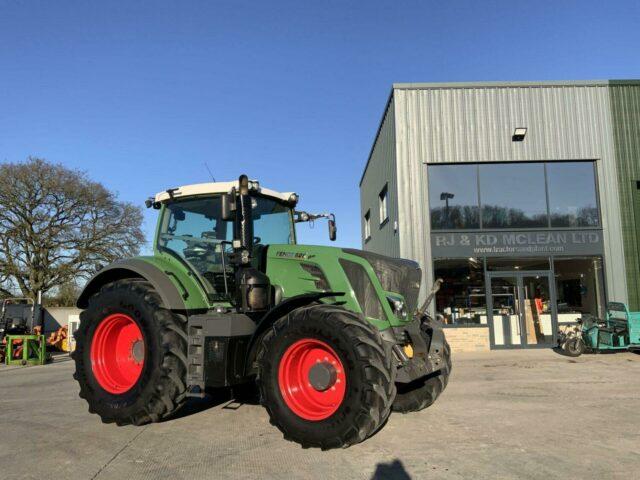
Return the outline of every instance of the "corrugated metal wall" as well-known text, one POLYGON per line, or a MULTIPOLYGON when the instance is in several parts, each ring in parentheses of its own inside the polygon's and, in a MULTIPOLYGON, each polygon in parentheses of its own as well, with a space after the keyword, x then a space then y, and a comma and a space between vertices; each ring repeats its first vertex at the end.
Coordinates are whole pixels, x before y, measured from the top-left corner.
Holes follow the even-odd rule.
POLYGON ((614 137, 618 172, 618 179, 621 208, 622 232, 626 270, 626 275, 629 297, 629 308, 636 311, 640 310, 640 187, 636 182, 640 182, 640 85, 617 85, 613 83, 610 88, 614 137))
POLYGON ((396 150, 394 102, 392 98, 388 105, 370 156, 366 170, 361 182, 360 194, 361 216, 361 231, 365 250, 372 251, 395 257, 400 256, 398 234, 393 230, 398 218, 398 191, 396 169, 396 150), (381 227, 380 224, 378 196, 386 184, 388 184, 388 205, 389 221, 381 227), (368 209, 371 213, 371 239, 364 244, 364 216, 368 209))
MULTIPOLYGON (((425 271, 423 293, 431 284, 433 275, 431 262, 426 163, 552 160, 597 160, 597 166, 604 232, 606 281, 609 298, 627 301, 626 277, 620 273, 624 270, 618 188, 609 94, 607 82, 599 84, 551 86, 547 85, 466 87, 462 88, 394 88, 396 137, 397 183, 404 187, 398 191, 398 209, 400 256, 418 260, 425 271), (525 142, 512 142, 511 137, 515 127, 528 127, 525 142)), ((384 251, 384 247, 376 244, 376 251, 384 251)), ((384 175, 368 171, 367 175, 384 175)))

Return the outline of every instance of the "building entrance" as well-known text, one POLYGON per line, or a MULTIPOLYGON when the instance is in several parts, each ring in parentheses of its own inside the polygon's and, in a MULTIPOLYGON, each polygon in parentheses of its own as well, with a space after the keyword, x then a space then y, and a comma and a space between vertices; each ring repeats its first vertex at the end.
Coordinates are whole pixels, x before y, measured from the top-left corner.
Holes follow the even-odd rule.
POLYGON ((492 348, 514 348, 549 347, 555 345, 555 334, 557 327, 556 297, 551 271, 509 271, 487 272, 488 293, 487 298, 487 306, 492 348))

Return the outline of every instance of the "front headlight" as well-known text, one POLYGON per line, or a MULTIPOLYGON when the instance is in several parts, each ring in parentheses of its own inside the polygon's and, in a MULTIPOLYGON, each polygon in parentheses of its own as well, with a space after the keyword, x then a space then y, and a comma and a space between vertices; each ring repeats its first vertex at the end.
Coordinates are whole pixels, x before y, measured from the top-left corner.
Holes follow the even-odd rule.
POLYGON ((405 302, 402 300, 394 297, 388 296, 387 299, 395 316, 402 319, 406 319, 408 314, 407 313, 405 302))

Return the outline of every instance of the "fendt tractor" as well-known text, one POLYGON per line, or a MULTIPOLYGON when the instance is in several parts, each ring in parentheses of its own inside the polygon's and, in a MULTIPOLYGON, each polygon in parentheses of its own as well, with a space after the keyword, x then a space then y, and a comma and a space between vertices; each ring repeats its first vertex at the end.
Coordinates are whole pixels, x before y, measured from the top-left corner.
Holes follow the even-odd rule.
POLYGON ((242 389, 253 384, 272 421, 286 437, 306 447, 343 448, 365 440, 384 425, 391 411, 413 412, 430 406, 446 386, 451 368, 449 348, 439 322, 426 315, 426 304, 417 309, 421 272, 417 263, 353 249, 296 244, 295 223, 328 218, 330 240, 336 237, 335 217, 331 214, 315 215, 295 210, 299 195, 272 191, 242 175, 237 182, 204 183, 166 190, 147 200, 147 207, 159 210, 153 255, 118 261, 103 268, 87 283, 77 302, 82 311, 74 359, 81 397, 87 400, 90 412, 98 414, 107 423, 140 425, 169 418, 191 397, 202 397, 209 391, 225 387, 242 389))

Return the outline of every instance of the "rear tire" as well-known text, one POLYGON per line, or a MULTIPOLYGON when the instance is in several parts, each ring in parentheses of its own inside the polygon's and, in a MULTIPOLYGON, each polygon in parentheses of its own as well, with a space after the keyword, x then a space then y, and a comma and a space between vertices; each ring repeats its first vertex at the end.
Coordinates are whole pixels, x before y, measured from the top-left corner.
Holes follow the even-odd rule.
MULTIPOLYGON (((407 384, 397 384, 397 390, 398 390, 396 398, 393 404, 393 412, 408 413, 422 410, 432 405, 447 386, 452 366, 450 346, 445 338, 443 349, 443 356, 444 364, 442 369, 427 376, 416 380, 407 384)), ((426 337, 427 346, 431 340, 426 337)), ((428 335, 421 330, 423 337, 428 335)))
POLYGON ((277 321, 264 337, 257 358, 259 369, 258 384, 262 403, 268 412, 272 423, 282 431, 286 439, 300 443, 304 448, 315 447, 323 449, 344 448, 364 440, 376 432, 387 420, 396 391, 394 382, 396 372, 391 353, 376 329, 355 313, 330 305, 314 305, 297 309, 277 321), (319 376, 314 382, 311 371, 318 365, 322 365, 319 376))
POLYGON ((585 343, 581 338, 577 337, 573 337, 569 339, 564 343, 563 349, 566 355, 572 357, 577 357, 583 354, 585 350, 585 343))
POLYGON ((139 279, 125 279, 104 285, 101 290, 90 298, 88 308, 81 313, 81 323, 76 335, 76 348, 72 355, 76 366, 74 377, 80 385, 80 396, 89 403, 89 412, 98 414, 104 423, 131 424, 140 425, 161 420, 173 414, 186 402, 187 339, 185 318, 162 307, 160 297, 149 282, 139 279), (126 355, 126 341, 130 341, 121 325, 125 325, 129 332, 135 332, 130 355, 126 355), (115 344, 120 351, 113 354, 115 344))

